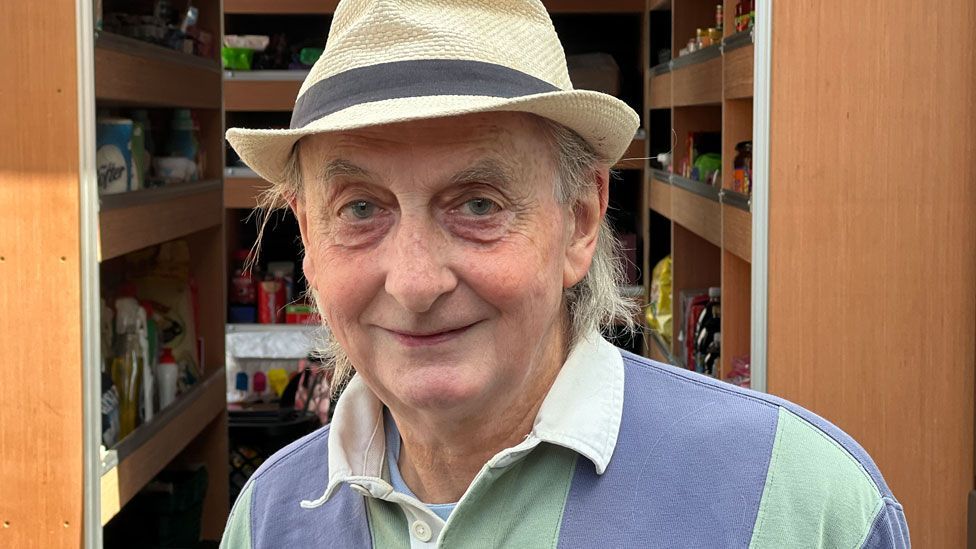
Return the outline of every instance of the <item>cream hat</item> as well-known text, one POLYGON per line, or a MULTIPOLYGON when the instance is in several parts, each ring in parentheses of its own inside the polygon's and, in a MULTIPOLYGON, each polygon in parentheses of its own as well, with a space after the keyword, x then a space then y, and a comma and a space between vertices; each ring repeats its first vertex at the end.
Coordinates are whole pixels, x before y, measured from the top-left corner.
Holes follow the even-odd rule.
POLYGON ((336 9, 326 49, 301 86, 288 130, 230 128, 226 137, 243 161, 264 179, 274 183, 283 183, 285 168, 296 142, 304 136, 414 120, 495 111, 531 112, 571 128, 590 143, 600 155, 613 162, 619 160, 634 137, 639 121, 638 115, 620 99, 598 92, 572 89, 564 52, 547 12, 540 0, 342 0, 336 9))

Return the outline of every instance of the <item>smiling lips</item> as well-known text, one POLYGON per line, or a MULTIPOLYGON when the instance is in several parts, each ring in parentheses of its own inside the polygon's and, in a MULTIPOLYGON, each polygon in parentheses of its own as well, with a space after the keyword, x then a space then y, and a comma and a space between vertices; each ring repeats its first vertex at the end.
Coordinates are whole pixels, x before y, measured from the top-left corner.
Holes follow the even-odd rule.
POLYGON ((420 347, 437 345, 451 340, 459 336, 475 325, 471 324, 459 328, 436 332, 409 332, 394 330, 387 330, 399 342, 403 345, 409 347, 420 347))

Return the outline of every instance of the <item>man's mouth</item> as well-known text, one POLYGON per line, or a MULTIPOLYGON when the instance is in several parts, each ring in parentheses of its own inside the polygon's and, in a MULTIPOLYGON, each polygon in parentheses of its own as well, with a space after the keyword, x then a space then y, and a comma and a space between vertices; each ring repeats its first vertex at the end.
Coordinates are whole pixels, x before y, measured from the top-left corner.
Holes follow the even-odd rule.
POLYGON ((473 323, 456 328, 450 328, 433 331, 418 331, 387 329, 388 332, 392 334, 397 341, 406 346, 411 347, 419 347, 437 345, 451 340, 459 336, 477 323, 473 323))

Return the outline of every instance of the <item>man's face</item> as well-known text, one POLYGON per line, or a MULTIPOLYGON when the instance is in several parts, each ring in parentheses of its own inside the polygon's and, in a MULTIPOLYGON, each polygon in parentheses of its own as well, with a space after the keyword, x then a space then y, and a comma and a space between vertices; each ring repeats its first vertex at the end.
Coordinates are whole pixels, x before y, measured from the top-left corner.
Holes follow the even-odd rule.
POLYGON ((572 212, 556 201, 556 168, 552 150, 537 122, 522 114, 493 113, 407 123, 305 138, 300 155, 305 194, 295 205, 306 248, 305 275, 318 293, 319 305, 330 329, 366 384, 385 402, 400 409, 492 414, 497 406, 523 393, 539 379, 538 370, 564 358, 562 290, 578 281, 590 263, 581 267, 577 254, 569 253, 574 237, 572 212))

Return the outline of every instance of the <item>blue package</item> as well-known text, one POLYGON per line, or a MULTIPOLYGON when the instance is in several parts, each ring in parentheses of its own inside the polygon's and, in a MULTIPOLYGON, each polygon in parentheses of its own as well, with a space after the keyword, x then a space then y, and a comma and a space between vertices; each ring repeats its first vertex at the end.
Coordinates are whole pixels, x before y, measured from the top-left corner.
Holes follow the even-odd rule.
POLYGON ((97 122, 96 135, 96 143, 97 151, 96 156, 98 187, 100 194, 107 194, 125 192, 131 189, 132 163, 131 145, 133 134, 133 123, 132 119, 116 118, 99 118, 97 122))

